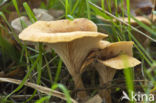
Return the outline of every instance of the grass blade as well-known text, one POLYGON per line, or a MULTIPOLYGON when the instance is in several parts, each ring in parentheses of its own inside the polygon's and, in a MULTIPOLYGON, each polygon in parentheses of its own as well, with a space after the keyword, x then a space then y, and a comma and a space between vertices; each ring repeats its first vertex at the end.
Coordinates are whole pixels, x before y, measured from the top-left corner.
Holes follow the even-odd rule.
POLYGON ((57 89, 55 88, 60 88, 64 93, 67 100, 67 103, 72 103, 71 100, 70 94, 69 93, 67 89, 61 84, 55 84, 52 86, 52 90, 57 89))
POLYGON ((25 2, 24 1, 23 5, 25 9, 28 16, 32 23, 36 22, 37 20, 34 14, 27 3, 25 2))
POLYGON ((16 0, 12 0, 14 6, 19 17, 20 16, 21 16, 18 6, 17 1, 16 0))
POLYGON ((57 70, 55 78, 54 83, 57 83, 58 79, 59 81, 59 76, 61 71, 62 65, 62 60, 60 59, 58 63, 57 70))

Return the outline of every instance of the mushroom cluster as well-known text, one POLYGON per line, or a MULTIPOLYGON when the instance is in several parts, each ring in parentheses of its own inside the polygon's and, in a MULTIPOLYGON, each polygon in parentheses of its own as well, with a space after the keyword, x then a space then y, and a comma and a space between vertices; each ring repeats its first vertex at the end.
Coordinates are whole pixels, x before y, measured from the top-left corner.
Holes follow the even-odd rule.
MULTIPOLYGON (((124 62, 122 62, 126 59, 128 66, 129 67, 133 67, 141 63, 136 59, 132 57, 132 50, 133 42, 128 42, 124 41, 124 42, 111 43, 107 41, 103 40, 107 37, 107 35, 102 33, 97 32, 97 26, 91 21, 87 19, 81 18, 72 21, 70 20, 45 21, 38 21, 25 29, 19 34, 19 38, 25 41, 36 42, 41 42, 46 44, 48 49, 54 49, 55 51, 60 57, 63 61, 72 77, 75 84, 75 88, 78 89, 85 89, 84 84, 82 81, 81 74, 85 71, 85 67, 88 65, 93 65, 99 73, 101 81, 101 85, 107 82, 108 81, 112 80, 116 70, 119 69, 124 69, 125 67, 124 62)), ((85 91, 81 91, 77 93, 77 97, 81 100, 85 100, 88 96, 86 92, 85 91)), ((99 94, 104 97, 106 101, 110 101, 107 103, 111 103, 110 93, 109 92, 106 96, 107 91, 106 90, 99 94)))
MULTIPOLYGON (((116 70, 120 70, 124 69, 128 67, 133 67, 141 63, 139 61, 133 57, 132 46, 133 48, 133 42, 131 41, 123 41, 114 43, 110 43, 102 41, 102 45, 104 45, 106 46, 102 49, 98 51, 96 51, 90 54, 86 60, 86 62, 88 61, 92 61, 89 63, 93 63, 90 65, 92 66, 96 69, 99 74, 100 78, 100 85, 102 86, 107 83, 111 81, 112 81, 113 78, 115 74, 116 70)), ((105 102, 107 103, 111 103, 111 91, 109 90, 100 90, 99 93, 101 96, 101 97, 105 98, 105 102)))

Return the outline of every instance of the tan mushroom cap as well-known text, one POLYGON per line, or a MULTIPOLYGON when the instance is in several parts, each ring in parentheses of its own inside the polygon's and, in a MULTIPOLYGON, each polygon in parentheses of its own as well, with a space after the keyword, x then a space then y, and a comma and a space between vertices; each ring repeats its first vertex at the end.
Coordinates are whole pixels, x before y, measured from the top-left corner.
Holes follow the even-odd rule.
MULTIPOLYGON (((151 23, 149 19, 145 17, 141 16, 136 16, 135 19, 137 19, 139 21, 144 23, 145 24, 150 25, 151 23)), ((131 17, 130 22, 132 25, 136 25, 138 23, 133 19, 131 17)), ((123 17, 125 18, 121 17, 119 19, 124 21, 124 22, 128 23, 128 17, 123 17)))
MULTIPOLYGON (((139 16, 134 17, 139 21, 142 22, 147 25, 150 25, 151 23, 149 19, 152 19, 150 18, 148 19, 147 17, 139 16)), ((118 19, 122 20, 123 22, 128 23, 128 17, 119 17, 118 19)), ((137 25, 138 23, 132 18, 130 18, 130 24, 133 25, 137 25)), ((104 17, 98 16, 96 17, 98 18, 105 22, 111 22, 111 20, 107 19, 109 20, 102 18, 104 17)), ((119 20, 113 19, 114 22, 117 22, 119 20)))
POLYGON ((110 44, 110 42, 105 40, 101 40, 99 44, 100 49, 104 49, 106 47, 110 44))
POLYGON ((94 32, 89 32, 79 31, 73 32, 57 33, 53 33, 39 32, 35 32, 27 30, 23 32, 19 35, 19 38, 25 41, 40 42, 54 43, 63 42, 68 42, 78 39, 90 37, 105 38, 107 37, 107 35, 102 33, 94 32))
POLYGON ((130 56, 132 56, 133 55, 132 50, 133 44, 135 44, 131 41, 120 41, 122 42, 117 42, 108 44, 108 46, 107 46, 99 52, 99 56, 101 56, 98 58, 106 60, 107 59, 115 57, 121 54, 126 54, 130 56))
POLYGON ((133 57, 126 55, 120 55, 118 56, 104 61, 100 60, 97 60, 105 65, 105 66, 116 69, 123 69, 129 67, 133 67, 141 63, 141 62, 136 59, 133 57))
POLYGON ((25 31, 30 30, 36 32, 42 32, 55 33, 66 32, 81 31, 92 31, 96 32, 97 31, 97 27, 96 24, 95 24, 91 21, 87 19, 83 18, 79 18, 79 19, 70 20, 64 19, 64 20, 48 21, 38 21, 33 24, 30 26, 26 28, 27 29, 23 31, 25 31))
POLYGON ((97 27, 92 21, 82 18, 78 19, 76 19, 72 21, 68 20, 64 20, 52 21, 39 21, 31 25, 25 29, 20 33, 19 38, 26 41, 39 42, 55 43, 62 42, 69 42, 74 40, 77 39, 88 37, 99 37, 103 38, 107 37, 107 35, 100 33, 97 32, 97 27))

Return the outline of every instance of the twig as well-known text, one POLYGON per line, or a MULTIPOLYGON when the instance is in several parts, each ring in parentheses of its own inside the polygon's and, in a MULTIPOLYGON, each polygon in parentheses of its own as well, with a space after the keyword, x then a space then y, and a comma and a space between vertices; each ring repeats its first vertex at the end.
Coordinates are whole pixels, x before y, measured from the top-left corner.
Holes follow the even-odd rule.
MULTIPOLYGON (((19 99, 24 98, 31 97, 33 95, 13 95, 9 97, 13 98, 17 98, 15 99, 21 98, 19 99)), ((0 96, 0 98, 4 98, 6 96, 0 96)), ((35 95, 36 98, 38 95, 35 95)), ((5 95, 7 95, 6 93, 5 95)))

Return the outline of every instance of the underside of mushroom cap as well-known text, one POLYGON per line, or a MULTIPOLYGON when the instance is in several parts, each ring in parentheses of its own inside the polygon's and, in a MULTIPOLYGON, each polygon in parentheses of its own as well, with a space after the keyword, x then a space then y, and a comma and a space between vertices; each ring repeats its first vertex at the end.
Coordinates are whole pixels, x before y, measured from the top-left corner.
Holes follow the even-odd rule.
POLYGON ((110 43, 110 42, 103 40, 102 39, 99 43, 98 48, 96 48, 96 49, 91 51, 85 59, 81 67, 80 72, 82 73, 83 72, 85 67, 86 67, 92 63, 93 63, 94 60, 98 54, 98 52, 97 51, 101 49, 103 49, 109 45, 110 43))
POLYGON ((116 69, 123 69, 129 67, 134 67, 142 62, 139 61, 135 58, 131 56, 125 55, 120 55, 118 56, 104 61, 100 60, 97 61, 103 64, 108 67, 116 69))

